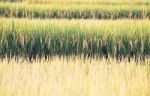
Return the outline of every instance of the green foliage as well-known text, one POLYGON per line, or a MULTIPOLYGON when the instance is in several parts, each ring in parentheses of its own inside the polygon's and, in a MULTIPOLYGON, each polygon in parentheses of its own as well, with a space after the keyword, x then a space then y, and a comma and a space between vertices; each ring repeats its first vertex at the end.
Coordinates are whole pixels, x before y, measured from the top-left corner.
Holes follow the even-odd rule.
POLYGON ((87 53, 102 55, 102 47, 105 46, 110 56, 115 57, 117 44, 121 47, 118 47, 123 57, 128 56, 131 50, 136 48, 137 52, 136 53, 137 56, 141 56, 145 54, 150 55, 150 46, 149 48, 150 40, 150 22, 146 20, 114 20, 116 21, 110 20, 105 20, 107 21, 99 20, 70 20, 72 21, 66 20, 38 20, 16 19, 11 19, 1 18, 0 21, 0 56, 4 56, 9 53, 17 55, 26 56, 28 56, 34 48, 34 50, 39 56, 43 56, 44 54, 45 47, 44 46, 46 43, 48 50, 48 54, 51 55, 62 54, 60 55, 81 54, 89 54, 87 53))

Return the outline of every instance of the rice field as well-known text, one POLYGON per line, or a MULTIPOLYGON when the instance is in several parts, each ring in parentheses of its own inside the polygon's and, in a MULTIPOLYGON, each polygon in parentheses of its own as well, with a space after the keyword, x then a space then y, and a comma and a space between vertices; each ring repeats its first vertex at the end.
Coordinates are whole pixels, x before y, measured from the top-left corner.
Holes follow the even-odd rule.
POLYGON ((150 20, 150 9, 149 0, 54 0, 0 0, 0 96, 150 96, 150 20))
POLYGON ((39 4, 35 4, 17 3, 0 3, 0 16, 7 17, 27 18, 35 18, 46 19, 44 18, 51 19, 73 19, 145 19, 150 18, 150 5, 144 5, 146 4, 140 5, 132 5, 134 4, 120 5, 102 4, 101 5, 87 4, 60 4, 62 3, 54 4, 45 4, 43 5, 39 4))
POLYGON ((127 57, 130 53, 131 51, 135 51, 135 55, 139 57, 142 56, 149 56, 150 54, 150 46, 149 48, 150 42, 150 22, 147 20, 112 20, 66 20, 68 19, 60 20, 54 20, 26 19, 17 19, 13 18, 9 19, 5 18, 1 18, 0 23, 0 38, 1 36, 0 43, 0 54, 1 56, 5 56, 9 54, 23 56, 25 57, 30 55, 33 50, 36 55, 41 56, 46 55, 44 54, 51 55, 55 55, 59 54, 64 55, 83 54, 87 55, 88 54, 92 55, 96 54, 101 56, 104 53, 103 50, 106 50, 110 57, 114 57, 117 52, 118 51, 119 51, 121 56, 123 57, 127 57))
POLYGON ((149 68, 150 61, 148 58, 146 62, 139 64, 133 61, 129 63, 128 61, 123 61, 119 63, 113 59, 108 60, 102 59, 95 59, 97 58, 89 59, 81 57, 68 57, 70 58, 62 57, 56 57, 58 56, 51 58, 51 60, 47 61, 44 60, 40 61, 35 61, 31 64, 30 64, 23 59, 19 59, 17 63, 13 58, 9 63, 7 59, 3 60, 0 61, 0 95, 3 96, 59 96, 149 96, 150 94, 150 66, 149 68))
POLYGON ((41 4, 54 3, 70 3, 68 4, 72 3, 83 4, 83 3, 90 4, 129 4, 127 3, 132 4, 149 4, 150 2, 149 0, 0 0, 2 2, 16 2, 31 3, 36 4, 37 3, 41 4))

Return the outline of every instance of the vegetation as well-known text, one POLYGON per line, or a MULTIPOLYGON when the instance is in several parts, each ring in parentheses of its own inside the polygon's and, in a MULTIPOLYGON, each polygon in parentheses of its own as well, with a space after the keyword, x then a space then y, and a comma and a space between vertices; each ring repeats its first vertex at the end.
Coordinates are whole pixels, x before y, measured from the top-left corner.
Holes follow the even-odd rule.
POLYGON ((0 96, 74 96, 150 96, 150 55, 150 0, 0 0, 0 96))
POLYGON ((135 4, 142 4, 140 3, 145 4, 149 4, 150 2, 149 0, 131 0, 133 1, 129 0, 0 0, 0 1, 5 2, 16 2, 31 3, 37 3, 41 4, 54 3, 70 3, 68 4, 72 3, 76 3, 79 4, 83 3, 90 4, 108 4, 106 3, 111 4, 117 4, 115 3, 120 4, 128 4, 126 3, 135 4))
POLYGON ((67 58, 63 57, 59 58, 60 57, 54 57, 49 61, 44 61, 46 60, 39 61, 35 61, 31 64, 19 58, 17 63, 13 58, 9 63, 7 59, 0 61, 0 92, 1 96, 23 96, 21 95, 28 96, 50 96, 48 95, 57 96, 74 96, 72 95, 79 96, 113 96, 111 95, 118 96, 149 96, 150 94, 149 87, 150 89, 150 83, 149 85, 150 79, 150 66, 149 68, 150 61, 148 58, 147 61, 142 63, 141 65, 133 61, 129 63, 130 62, 123 61, 118 64, 119 63, 113 60, 115 59, 111 59, 108 61, 104 59, 86 59, 78 57, 71 57, 67 58))
POLYGON ((104 4, 100 5, 86 4, 69 4, 69 5, 58 3, 60 4, 43 4, 45 5, 35 4, 17 3, 0 3, 0 16, 6 17, 10 17, 27 18, 43 18, 41 19, 47 18, 51 19, 52 18, 58 18, 77 19, 90 19, 88 18, 95 19, 121 19, 125 18, 132 19, 141 19, 150 18, 150 6, 148 5, 129 5, 131 4, 125 5, 109 5, 109 6, 104 4))
POLYGON ((131 52, 134 52, 134 55, 139 57, 141 56, 145 56, 150 55, 150 45, 149 47, 150 41, 150 22, 146 20, 106 20, 108 21, 100 20, 49 20, 31 19, 33 20, 25 19, 13 19, 1 18, 0 21, 0 54, 1 56, 10 55, 29 56, 31 53, 39 56, 43 56, 45 54, 50 55, 54 55, 58 54, 62 55, 81 54, 90 55, 95 54, 102 56, 102 55, 106 55, 107 53, 112 57, 113 57, 119 52, 123 58, 124 57, 129 56, 131 52))

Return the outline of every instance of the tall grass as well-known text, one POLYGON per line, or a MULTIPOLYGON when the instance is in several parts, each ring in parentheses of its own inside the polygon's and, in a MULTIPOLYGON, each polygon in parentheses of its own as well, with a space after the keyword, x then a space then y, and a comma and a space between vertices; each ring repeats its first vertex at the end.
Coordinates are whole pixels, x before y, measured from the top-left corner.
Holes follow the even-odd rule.
POLYGON ((63 4, 57 3, 59 4, 43 4, 45 5, 35 4, 17 3, 0 3, 0 16, 7 17, 12 17, 25 18, 23 17, 30 18, 59 18, 76 19, 90 19, 88 18, 97 19, 124 19, 122 18, 137 19, 150 18, 150 6, 148 5, 109 5, 103 5, 83 4, 68 4, 70 5, 63 4))
POLYGON ((102 56, 104 54, 103 50, 103 46, 105 49, 111 57, 115 57, 117 47, 121 54, 121 56, 125 57, 129 55, 132 50, 136 50, 135 55, 137 56, 150 55, 150 45, 149 47, 150 41, 150 22, 147 20, 107 20, 106 21, 102 20, 47 20, 41 20, 35 19, 31 20, 27 19, 13 19, 1 18, 0 21, 0 54, 1 56, 5 56, 7 54, 11 54, 27 56, 34 50, 34 52, 40 56, 42 56, 45 49, 47 49, 47 53, 50 55, 54 55, 58 54, 62 55, 79 54, 93 54, 102 56))
POLYGON ((22 59, 18 59, 19 61, 12 60, 8 63, 7 59, 0 61, 0 92, 1 96, 37 96, 93 96, 113 96, 111 95, 118 96, 149 96, 150 94, 149 87, 150 89, 150 68, 149 63, 150 65, 150 60, 148 59, 140 65, 133 61, 129 63, 130 62, 123 61, 118 64, 114 59, 110 59, 109 61, 101 59, 86 59, 78 57, 73 57, 65 58, 53 57, 55 58, 51 58, 51 60, 47 61, 36 61, 31 64, 30 64, 22 59))

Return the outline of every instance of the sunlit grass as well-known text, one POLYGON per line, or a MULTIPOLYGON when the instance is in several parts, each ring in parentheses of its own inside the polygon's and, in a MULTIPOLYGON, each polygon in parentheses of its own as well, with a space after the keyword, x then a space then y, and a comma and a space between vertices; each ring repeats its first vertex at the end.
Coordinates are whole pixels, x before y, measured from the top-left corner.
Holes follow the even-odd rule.
POLYGON ((36 4, 18 3, 6 3, 0 2, 0 16, 10 17, 25 18, 43 18, 41 19, 47 18, 51 19, 52 18, 58 18, 77 19, 116 19, 122 19, 126 18, 131 19, 141 19, 150 18, 150 5, 138 5, 126 4, 121 5, 103 4, 99 5, 95 4, 74 4, 60 4, 62 3, 51 4, 45 3, 47 4, 36 4))
POLYGON ((17 63, 13 58, 9 63, 7 59, 3 60, 0 61, 0 95, 3 96, 149 96, 150 94, 150 89, 149 91, 150 85, 150 79, 149 81, 150 75, 150 60, 148 59, 144 62, 140 64, 133 61, 130 62, 130 63, 126 61, 118 62, 113 59, 106 60, 93 58, 94 59, 85 59, 81 57, 53 57, 49 60, 47 61, 41 60, 43 61, 34 61, 32 64, 28 62, 23 59, 18 59, 17 63))

